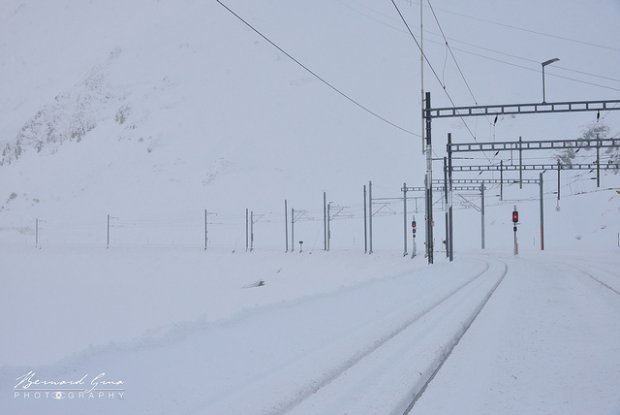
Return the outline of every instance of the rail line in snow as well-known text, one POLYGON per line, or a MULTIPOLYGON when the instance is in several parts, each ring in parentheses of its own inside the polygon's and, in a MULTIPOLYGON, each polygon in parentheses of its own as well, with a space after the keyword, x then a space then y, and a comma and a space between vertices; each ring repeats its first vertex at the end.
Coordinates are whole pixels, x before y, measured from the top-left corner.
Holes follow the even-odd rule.
POLYGON ((452 353, 455 348, 474 322, 478 316, 485 307, 492 296, 503 281, 508 271, 508 267, 506 263, 502 261, 498 261, 504 265, 504 269, 499 279, 493 286, 485 296, 479 305, 463 327, 456 335, 446 351, 437 363, 429 378, 424 383, 421 388, 416 391, 411 401, 403 413, 403 415, 408 415, 413 409, 415 405, 422 396, 431 382, 432 382, 452 353))
MULTIPOLYGON (((470 286, 489 271, 491 265, 487 260, 479 259, 484 263, 484 267, 481 271, 440 298, 402 323, 347 359, 341 364, 326 373, 319 379, 315 379, 308 387, 301 390, 290 400, 280 403, 268 413, 271 415, 282 415, 291 411, 332 383, 350 370, 358 365, 387 343, 394 340, 401 334, 420 320, 470 286)), ((471 325, 489 299, 503 280, 507 271, 507 267, 504 262, 504 269, 499 279, 484 297, 480 304, 474 311, 472 315, 448 344, 447 352, 443 353, 439 361, 431 365, 432 373, 423 388, 430 382, 443 363, 449 356, 452 350, 471 325)))
MULTIPOLYGON (((596 282, 601 286, 611 291, 617 295, 620 296, 620 290, 611 286, 593 275, 593 274, 588 271, 585 270, 580 267, 574 267, 577 269, 582 273, 589 277, 591 279, 596 282)), ((603 271, 609 274, 620 278, 620 275, 605 270, 603 271)))

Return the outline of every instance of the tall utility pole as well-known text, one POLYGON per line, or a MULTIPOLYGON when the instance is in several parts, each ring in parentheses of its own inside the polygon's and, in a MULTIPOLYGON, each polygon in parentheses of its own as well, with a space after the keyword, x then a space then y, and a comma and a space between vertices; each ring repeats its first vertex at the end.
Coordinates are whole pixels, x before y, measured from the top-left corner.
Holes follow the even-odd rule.
POLYGON ((372 196, 372 181, 369 181, 369 190, 368 188, 369 196, 369 252, 367 253, 372 254, 373 252, 373 243, 372 222, 373 213, 372 196))
MULTIPOLYGON (((425 93, 424 88, 424 43, 423 8, 424 2, 420 0, 420 74, 421 96, 421 108, 424 108, 425 93)), ((421 138, 422 154, 426 153, 425 152, 425 144, 424 137, 425 131, 424 120, 424 116, 422 113, 421 124, 421 138)))
POLYGON ((426 194, 426 253, 429 265, 434 263, 433 255, 434 251, 433 242, 433 214, 432 210, 433 206, 432 193, 432 142, 431 138, 432 122, 432 118, 430 113, 431 109, 431 96, 429 92, 425 92, 425 110, 426 114, 425 118, 426 124, 426 194))
POLYGON ((327 205, 327 243, 326 250, 328 251, 330 250, 331 228, 330 224, 331 220, 331 206, 332 202, 328 202, 327 205))
POLYGON ((601 187, 600 186, 600 142, 599 135, 597 132, 596 143, 596 174, 597 188, 601 187))
POLYGON ((408 231, 407 208, 407 187, 406 183, 407 182, 403 183, 403 205, 404 213, 403 218, 404 222, 403 227, 404 225, 404 251, 403 256, 407 256, 408 255, 407 248, 408 231))
MULTIPOLYGON (((288 216, 287 218, 288 212, 287 201, 285 198, 284 205, 284 210, 285 214, 284 218, 285 226, 285 245, 286 243, 285 249, 285 253, 288 253, 289 248, 288 233, 288 216)), ((294 251, 294 240, 291 242, 293 243, 292 248, 294 251)))
POLYGON ((448 249, 449 251, 449 260, 453 262, 453 203, 452 170, 452 149, 451 145, 452 141, 452 137, 451 133, 448 133, 447 145, 448 161, 448 184, 449 196, 448 200, 449 228, 448 249))
POLYGON ((539 176, 540 202, 540 242, 541 250, 544 250, 544 211, 543 178, 543 173, 545 172, 541 172, 539 176))
POLYGON ((485 250, 485 190, 484 183, 482 183, 480 188, 481 196, 481 249, 485 250))
POLYGON ((363 196, 364 200, 363 205, 364 211, 363 215, 364 221, 364 253, 368 253, 367 236, 367 196, 366 185, 364 185, 363 188, 363 196))
POLYGON ((500 201, 503 201, 503 160, 500 160, 500 201))
POLYGON ((561 176, 560 178, 561 172, 561 163, 559 159, 557 162, 557 199, 559 203, 561 191, 561 176))
POLYGON ((253 230, 254 226, 254 218, 253 211, 251 211, 250 214, 250 252, 252 252, 254 247, 254 234, 253 230))
POLYGON ((449 250, 450 243, 449 226, 450 228, 449 219, 449 211, 448 180, 447 169, 448 171, 447 157, 443 157, 444 188, 445 210, 445 241, 446 257, 450 257, 449 250))
POLYGON ((245 251, 247 252, 249 248, 249 212, 247 207, 245 210, 245 251))

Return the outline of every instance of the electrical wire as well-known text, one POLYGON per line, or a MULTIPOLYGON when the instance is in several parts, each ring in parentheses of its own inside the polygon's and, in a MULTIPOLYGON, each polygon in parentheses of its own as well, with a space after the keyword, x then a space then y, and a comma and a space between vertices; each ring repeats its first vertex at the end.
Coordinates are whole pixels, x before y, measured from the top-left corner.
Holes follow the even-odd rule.
POLYGON ((478 21, 492 24, 520 31, 556 39, 580 44, 586 46, 593 47, 616 52, 620 52, 620 48, 617 48, 609 46, 567 37, 557 35, 553 34, 513 25, 469 15, 452 11, 445 9, 439 8, 437 9, 446 13, 478 21))
MULTIPOLYGON (((426 55, 423 51, 422 47, 413 33, 408 23, 399 8, 396 4, 394 0, 390 0, 415 43, 427 64, 431 70, 444 92, 453 106, 456 107, 455 103, 448 91, 446 86, 441 80, 439 76, 426 55)), ((474 140, 477 141, 476 137, 469 126, 462 117, 459 117, 474 140)))
POLYGON ((401 126, 389 120, 353 98, 319 75, 290 54, 261 32, 233 10, 219 0, 215 0, 230 13, 270 44, 325 85, 359 108, 378 119, 403 132, 417 137, 421 137, 420 135, 401 126))
MULTIPOLYGON (((533 59, 513 54, 479 45, 459 39, 451 37, 446 37, 450 42, 462 44, 478 49, 540 65, 540 61, 533 59)), ((539 72, 539 69, 535 69, 504 60, 457 47, 451 45, 452 49, 463 53, 526 70, 528 71, 539 72)), ((559 65, 553 65, 553 70, 560 70, 588 76, 614 82, 620 82, 620 79, 584 71, 573 69, 559 65)), ((382 25, 390 28, 401 33, 408 33, 407 31, 380 20, 366 13, 355 8, 341 0, 338 0, 344 5, 355 12, 364 16, 382 25)), ((617 91, 616 88, 579 79, 567 77, 550 72, 545 75, 552 77, 557 77, 575 82, 612 90, 617 91)), ((372 12, 394 21, 392 17, 374 9, 366 7, 372 12)), ((442 35, 428 30, 424 30, 425 33, 437 37, 442 37, 442 35)), ((431 40, 429 38, 428 42, 436 44, 443 44, 442 42, 431 40)))

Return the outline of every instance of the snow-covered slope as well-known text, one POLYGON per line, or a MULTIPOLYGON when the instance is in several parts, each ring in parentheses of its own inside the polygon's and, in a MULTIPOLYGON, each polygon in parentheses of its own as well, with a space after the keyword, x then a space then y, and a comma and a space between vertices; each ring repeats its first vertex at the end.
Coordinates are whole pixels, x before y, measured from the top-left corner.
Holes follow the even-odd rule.
MULTIPOLYGON (((211 243, 232 249, 244 247, 244 208, 255 210, 261 219, 256 229, 256 247, 283 247, 283 199, 315 221, 298 222, 296 235, 312 248, 322 247, 322 192, 327 190, 329 200, 347 207, 333 229, 333 247, 361 247, 362 185, 372 178, 376 197, 397 197, 402 182, 422 186, 424 165, 418 138, 391 127, 354 106, 298 67, 213 1, 94 1, 59 0, 52 2, 6 0, 0 7, 0 53, 3 57, 0 85, 0 162, 0 240, 31 246, 35 218, 41 218, 41 236, 43 244, 101 245, 105 239, 106 214, 113 215, 114 243, 201 245, 203 208, 219 215, 212 217, 211 243)), ((390 3, 345 0, 337 2, 233 2, 229 5, 307 65, 359 101, 407 129, 419 132, 419 67, 417 52, 390 3)), ((464 41, 540 60, 559 53, 565 66, 610 77, 609 81, 582 75, 580 79, 610 85, 609 90, 552 76, 579 75, 549 68, 548 95, 556 99, 618 98, 618 84, 607 69, 618 65, 620 52, 527 33, 466 17, 459 14, 537 28, 552 15, 554 34, 604 44, 616 32, 617 3, 609 1, 596 8, 561 3, 490 6, 484 3, 463 5, 456 2, 439 5, 438 15, 454 46, 476 53, 482 51, 458 42, 464 41)), ((531 72, 459 51, 456 55, 480 102, 539 101, 538 66, 528 63, 531 72)), ((480 140, 577 136, 595 115, 582 115, 500 120, 494 129, 483 119, 468 121, 480 140)), ((464 84, 441 44, 427 9, 427 52, 458 105, 473 103, 464 84)), ((377 246, 397 250, 401 242, 401 216, 377 217, 375 235, 377 246)), ((446 132, 453 132, 457 141, 471 140, 461 121, 433 123, 437 157, 442 155, 446 132)), ((492 222, 504 220, 512 207, 510 203, 498 210, 489 209, 489 232, 504 232, 492 222)), ((450 104, 427 69, 427 88, 432 91, 435 105, 450 104)), ((417 5, 402 1, 401 8, 411 23, 417 26, 417 5)), ((604 195, 593 204, 616 215, 617 202, 604 195)), ((562 210, 561 222, 574 222, 580 205, 562 210)), ((467 235, 477 233, 476 220, 463 220, 461 227, 467 235)), ((613 134, 618 130, 617 114, 604 114, 613 134)), ((535 197, 536 188, 516 194, 520 198, 535 197)), ((381 214, 399 211, 400 203, 382 209, 381 214)), ((469 235, 459 246, 478 246, 469 235)), ((603 184, 615 186, 618 176, 610 176, 603 184)), ((537 223, 524 222, 534 237, 537 223)))

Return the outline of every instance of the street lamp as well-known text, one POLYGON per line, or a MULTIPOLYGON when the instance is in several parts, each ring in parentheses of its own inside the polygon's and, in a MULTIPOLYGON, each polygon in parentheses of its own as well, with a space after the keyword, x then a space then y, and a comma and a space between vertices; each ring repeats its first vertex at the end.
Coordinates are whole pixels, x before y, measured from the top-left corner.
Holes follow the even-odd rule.
POLYGON ((554 58, 541 63, 542 65, 542 76, 543 96, 543 103, 546 103, 545 96, 545 66, 549 65, 560 60, 559 58, 554 58))

